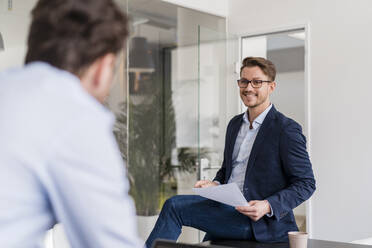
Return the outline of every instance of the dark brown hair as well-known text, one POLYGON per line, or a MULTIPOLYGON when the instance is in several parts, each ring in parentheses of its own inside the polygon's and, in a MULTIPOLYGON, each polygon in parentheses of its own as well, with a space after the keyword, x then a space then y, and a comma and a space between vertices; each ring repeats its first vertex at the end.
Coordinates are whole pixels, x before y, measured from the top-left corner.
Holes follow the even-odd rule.
POLYGON ((32 12, 32 21, 28 38, 28 49, 25 61, 26 64, 35 61, 41 61, 46 62, 56 67, 70 72, 76 75, 80 75, 90 65, 97 59, 109 53, 118 53, 125 45, 125 41, 128 33, 127 26, 127 19, 113 0, 39 0, 32 12))
POLYGON ((274 81, 276 76, 276 70, 275 66, 271 61, 261 57, 247 57, 243 60, 240 72, 241 73, 244 68, 247 67, 253 67, 258 66, 267 77, 272 81, 274 81))

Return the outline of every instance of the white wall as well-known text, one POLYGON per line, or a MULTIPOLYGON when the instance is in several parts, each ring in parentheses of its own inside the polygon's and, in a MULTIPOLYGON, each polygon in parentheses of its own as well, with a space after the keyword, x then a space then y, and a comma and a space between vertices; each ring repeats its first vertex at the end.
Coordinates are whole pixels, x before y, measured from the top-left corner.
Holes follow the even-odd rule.
POLYGON ((0 31, 3 37, 5 48, 5 50, 0 52, 0 71, 10 67, 22 65, 23 64, 26 51, 26 43, 29 25, 30 23, 30 11, 35 4, 36 0, 19 1, 13 1, 13 7, 10 11, 8 8, 8 0, 0 0, 0 31))
POLYGON ((174 4, 180 6, 188 8, 211 14, 223 17, 226 17, 228 12, 228 0, 213 0, 213 4, 211 4, 211 0, 162 0, 162 1, 174 4))
POLYGON ((368 73, 371 69, 372 63, 370 59, 372 52, 372 34, 370 30, 372 22, 372 2, 368 0, 352 1, 345 0, 339 1, 332 0, 326 1, 288 0, 284 1, 266 0, 257 1, 237 0, 229 0, 228 29, 230 33, 243 34, 272 31, 273 29, 308 23, 310 27, 309 50, 310 61, 309 66, 311 78, 310 83, 310 120, 311 158, 317 182, 317 190, 311 200, 311 234, 312 238, 345 241, 349 241, 372 236, 372 186, 371 179, 372 173, 371 158, 372 144, 371 140, 372 134, 372 117, 370 113, 372 84, 368 73))
POLYGON ((278 110, 287 116, 295 120, 303 127, 305 126, 305 102, 304 97, 305 93, 304 82, 304 71, 295 71, 293 72, 277 73, 276 78, 277 85, 275 90, 271 96, 271 100, 272 102, 278 110))

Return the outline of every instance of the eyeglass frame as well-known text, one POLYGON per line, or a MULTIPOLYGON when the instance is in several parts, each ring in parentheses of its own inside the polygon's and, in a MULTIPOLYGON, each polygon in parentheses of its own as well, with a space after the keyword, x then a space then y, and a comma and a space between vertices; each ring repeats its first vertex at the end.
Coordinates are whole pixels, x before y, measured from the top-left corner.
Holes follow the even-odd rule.
POLYGON ((274 81, 264 80, 251 79, 253 80, 244 79, 244 81, 248 82, 247 83, 245 87, 241 87, 240 84, 241 79, 238 79, 237 81, 239 89, 240 88, 247 88, 250 82, 253 89, 254 88, 260 88, 262 87, 262 83, 267 82, 265 83, 270 83, 274 81), (253 81, 257 81, 255 82, 259 81, 260 82, 259 86, 254 86, 253 81))

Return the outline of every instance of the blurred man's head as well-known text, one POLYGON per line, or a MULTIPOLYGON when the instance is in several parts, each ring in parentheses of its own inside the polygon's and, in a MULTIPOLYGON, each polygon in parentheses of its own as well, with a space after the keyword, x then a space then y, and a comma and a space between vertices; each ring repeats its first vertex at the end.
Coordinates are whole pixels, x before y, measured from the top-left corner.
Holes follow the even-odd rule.
POLYGON ((107 95, 111 84, 116 56, 124 46, 128 32, 127 29, 127 21, 126 17, 120 10, 113 0, 39 0, 32 12, 32 21, 28 38, 28 51, 26 57, 26 64, 35 61, 42 61, 60 69, 68 71, 79 77, 84 88, 97 99, 102 102, 107 95))

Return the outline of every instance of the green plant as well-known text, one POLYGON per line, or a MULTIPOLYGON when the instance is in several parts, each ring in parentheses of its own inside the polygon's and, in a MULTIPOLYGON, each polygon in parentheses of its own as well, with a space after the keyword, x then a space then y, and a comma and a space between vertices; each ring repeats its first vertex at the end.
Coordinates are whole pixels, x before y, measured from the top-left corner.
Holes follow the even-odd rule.
POLYGON ((146 216, 158 214, 164 201, 171 196, 177 194, 177 183, 174 173, 176 167, 178 171, 192 173, 196 170, 195 166, 199 160, 199 156, 204 156, 208 152, 204 149, 199 149, 190 147, 176 148, 176 130, 175 113, 172 99, 171 70, 171 49, 164 48, 161 53, 155 49, 152 53, 153 56, 163 56, 163 59, 154 59, 154 61, 169 61, 163 64, 164 68, 160 69, 156 69, 154 73, 142 73, 140 79, 132 73, 129 73, 129 97, 127 101, 120 103, 120 111, 117 115, 117 120, 114 131, 123 159, 127 162, 128 170, 128 177, 130 184, 130 195, 134 198, 137 214, 146 216), (178 164, 176 165, 172 164, 172 152, 176 149, 178 164))
POLYGON ((121 103, 121 110, 117 117, 114 133, 117 139, 123 159, 127 162, 128 168, 128 177, 130 184, 130 194, 134 199, 138 215, 142 215, 146 216, 158 214, 164 201, 171 196, 177 194, 177 184, 174 173, 175 169, 182 172, 196 173, 196 165, 199 160, 199 156, 207 157, 208 149, 200 149, 187 147, 179 148, 177 152, 178 165, 172 165, 171 152, 175 147, 175 126, 173 105, 170 100, 165 103, 164 108, 157 107, 159 104, 159 96, 155 93, 152 98, 148 98, 139 104, 134 104, 132 100, 128 108, 127 103, 121 103), (130 117, 128 120, 128 109, 130 117), (167 113, 162 114, 162 110, 167 113), (128 131, 127 126, 129 126, 129 133, 128 131))
MULTIPOLYGON (((158 213, 161 202, 158 200, 165 197, 169 194, 172 195, 164 184, 168 181, 174 183, 172 176, 171 153, 175 146, 175 126, 173 105, 169 97, 165 102, 162 96, 162 92, 158 91, 153 92, 152 96, 147 96, 138 103, 134 103, 135 98, 141 98, 141 96, 132 96, 127 107, 127 102, 121 103, 120 107, 121 111, 117 114, 117 121, 115 127, 114 133, 117 139, 122 156, 127 161, 128 167, 128 176, 130 184, 130 194, 134 198, 138 215, 154 215, 158 213), (169 193, 164 195, 164 190, 169 193), (163 197, 160 197, 162 193, 163 197)), ((173 195, 177 190, 173 188, 173 195)))

